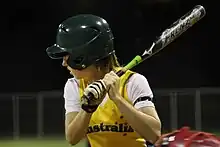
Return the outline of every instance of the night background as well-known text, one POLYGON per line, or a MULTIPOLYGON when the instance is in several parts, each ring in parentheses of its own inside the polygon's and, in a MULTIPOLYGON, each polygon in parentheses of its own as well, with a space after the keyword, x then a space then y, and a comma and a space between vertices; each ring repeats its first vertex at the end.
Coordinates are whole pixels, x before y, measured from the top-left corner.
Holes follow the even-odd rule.
MULTIPOLYGON (((146 76, 153 91, 164 89, 201 88, 217 88, 220 86, 219 57, 218 51, 219 47, 218 42, 220 29, 219 28, 219 13, 216 5, 210 1, 188 0, 131 0, 127 1, 123 0, 95 0, 91 1, 87 0, 42 0, 26 1, 6 1, 1 10, 1 53, 0 63, 1 67, 0 86, 0 112, 1 116, 0 135, 4 137, 13 135, 13 123, 14 121, 12 96, 22 92, 19 96, 30 95, 20 100, 19 116, 20 120, 20 132, 22 137, 22 126, 24 135, 37 133, 36 125, 37 127, 37 99, 29 99, 30 96, 36 98, 36 94, 43 91, 61 91, 58 99, 44 99, 44 128, 51 133, 63 133, 64 117, 62 91, 65 83, 70 76, 68 71, 61 66, 62 60, 53 60, 48 57, 45 51, 47 47, 55 43, 57 27, 62 21, 71 16, 84 13, 97 15, 102 17, 107 20, 113 32, 115 39, 115 50, 121 64, 123 65, 129 62, 134 56, 143 52, 145 48, 149 47, 159 34, 196 5, 203 5, 207 13, 205 17, 191 28, 175 41, 158 54, 141 64, 133 70, 146 76)), ((207 110, 202 112, 204 121, 211 116, 216 117, 215 122, 208 122, 207 126, 216 124, 216 128, 220 129, 219 115, 215 113, 220 111, 218 107, 219 97, 218 89, 214 89, 215 93, 202 98, 202 104, 209 105, 203 108, 207 110)), ((178 109, 183 108, 177 113, 194 112, 194 95, 190 94, 179 101, 178 109), (185 111, 184 105, 187 105, 189 109, 185 111)), ((155 97, 159 113, 164 121, 170 117, 163 112, 167 110, 162 103, 169 103, 169 92, 168 99, 165 98, 155 97)), ((178 127, 186 124, 194 126, 194 121, 190 122, 194 115, 185 119, 181 117, 179 120, 181 122, 178 127)), ((169 119, 165 123, 169 127, 169 119)), ((45 97, 54 97, 49 94, 45 97)))
POLYGON ((144 48, 149 47, 154 39, 165 29, 197 4, 201 4, 206 8, 207 14, 201 21, 186 32, 177 40, 156 56, 140 65, 134 70, 146 75, 152 87, 162 88, 191 87, 218 86, 219 78, 217 73, 218 63, 215 59, 217 47, 218 17, 213 15, 215 10, 206 2, 199 1, 168 0, 164 0, 165 2, 141 0, 135 1, 113 1, 105 1, 97 0, 93 2, 86 0, 38 1, 20 1, 16 2, 6 1, 11 8, 6 10, 2 13, 1 22, 1 70, 1 92, 21 92, 57 89, 62 89, 65 82, 69 74, 65 69, 61 67, 61 61, 56 61, 52 60, 46 55, 45 50, 48 46, 55 43, 56 31, 59 24, 68 17, 82 13, 88 13, 98 15, 106 19, 111 27, 115 37, 115 46, 116 52, 122 64, 127 64, 137 53, 141 54, 144 48))

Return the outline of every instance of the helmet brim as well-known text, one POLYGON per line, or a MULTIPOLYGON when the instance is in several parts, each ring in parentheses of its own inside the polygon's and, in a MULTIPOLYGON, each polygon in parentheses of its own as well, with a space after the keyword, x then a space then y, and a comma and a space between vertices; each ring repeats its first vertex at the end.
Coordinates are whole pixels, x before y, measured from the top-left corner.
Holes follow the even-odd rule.
POLYGON ((58 45, 55 44, 51 46, 46 49, 47 54, 50 58, 55 59, 61 59, 65 56, 69 54, 65 49, 58 46, 58 45))

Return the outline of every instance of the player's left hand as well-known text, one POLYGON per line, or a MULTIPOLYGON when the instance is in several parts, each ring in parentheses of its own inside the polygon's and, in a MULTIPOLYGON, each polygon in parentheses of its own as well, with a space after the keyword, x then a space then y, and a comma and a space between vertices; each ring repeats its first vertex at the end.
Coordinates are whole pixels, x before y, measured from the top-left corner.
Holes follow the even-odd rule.
POLYGON ((119 97, 120 95, 119 89, 120 87, 120 80, 119 76, 114 72, 112 70, 109 74, 108 72, 103 79, 104 82, 106 86, 106 88, 108 92, 109 98, 113 100, 119 97))

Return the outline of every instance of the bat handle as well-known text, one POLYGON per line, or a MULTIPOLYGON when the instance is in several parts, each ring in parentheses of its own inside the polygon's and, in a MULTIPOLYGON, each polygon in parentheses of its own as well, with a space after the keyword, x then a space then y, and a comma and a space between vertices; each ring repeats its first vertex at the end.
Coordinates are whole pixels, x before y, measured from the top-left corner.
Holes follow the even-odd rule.
POLYGON ((132 68, 137 65, 143 61, 141 56, 137 55, 136 57, 131 60, 133 61, 131 61, 124 67, 120 70, 115 73, 120 77, 128 70, 132 68))
POLYGON ((120 78, 125 72, 125 71, 121 69, 122 70, 117 71, 116 73, 120 78))

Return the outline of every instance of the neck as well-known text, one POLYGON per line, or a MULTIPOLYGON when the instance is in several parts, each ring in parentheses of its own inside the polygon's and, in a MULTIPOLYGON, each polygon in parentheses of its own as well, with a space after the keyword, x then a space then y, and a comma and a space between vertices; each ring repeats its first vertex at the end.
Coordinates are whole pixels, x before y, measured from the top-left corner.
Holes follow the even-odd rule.
POLYGON ((93 82, 104 78, 105 75, 111 71, 108 70, 101 70, 97 72, 94 77, 90 80, 89 79, 87 83, 90 84, 93 82))

